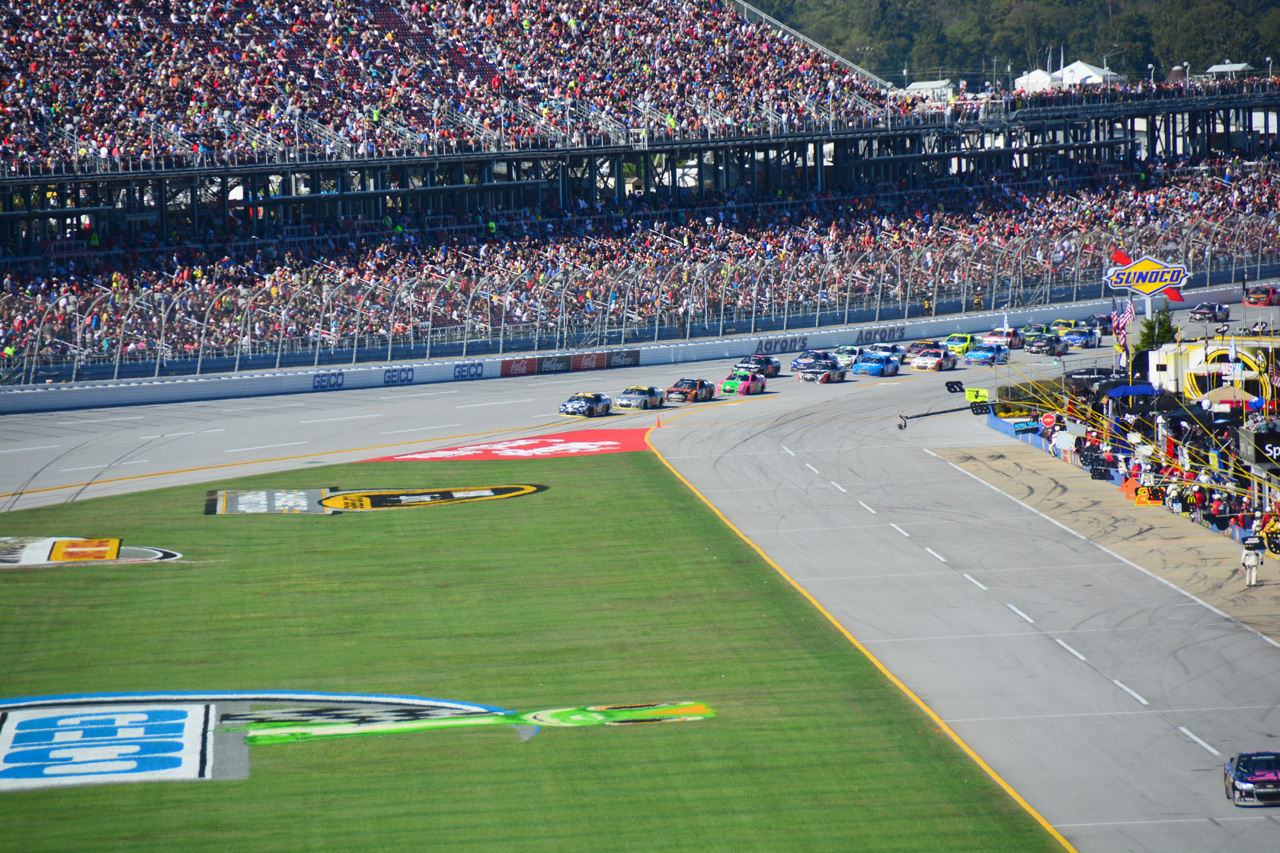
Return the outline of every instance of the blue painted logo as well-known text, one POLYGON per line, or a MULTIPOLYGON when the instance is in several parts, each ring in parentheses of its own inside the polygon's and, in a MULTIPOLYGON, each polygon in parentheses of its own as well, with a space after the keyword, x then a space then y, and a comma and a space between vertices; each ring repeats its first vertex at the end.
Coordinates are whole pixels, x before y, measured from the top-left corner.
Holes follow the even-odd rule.
POLYGON ((414 379, 414 368, 410 367, 402 367, 385 369, 383 378, 384 386, 408 385, 413 383, 414 379))
POLYGON ((313 390, 333 390, 342 388, 344 383, 344 375, 343 371, 327 371, 316 374, 313 378, 313 390))
POLYGON ((482 379, 484 374, 484 362, 468 362, 455 365, 454 370, 454 379, 459 380, 482 379))

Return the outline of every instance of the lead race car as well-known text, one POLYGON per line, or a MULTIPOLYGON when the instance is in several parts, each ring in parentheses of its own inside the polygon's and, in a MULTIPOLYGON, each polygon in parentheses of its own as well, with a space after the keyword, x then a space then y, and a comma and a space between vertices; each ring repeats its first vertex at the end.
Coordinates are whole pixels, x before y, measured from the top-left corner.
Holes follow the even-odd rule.
POLYGON ((1226 797, 1238 807, 1249 805, 1280 805, 1280 752, 1268 751, 1242 752, 1232 757, 1224 764, 1224 784, 1226 797))
POLYGON ((636 385, 628 387, 614 399, 614 404, 621 409, 640 409, 661 408, 665 401, 665 394, 661 389, 651 386, 640 386, 636 385))
POLYGON ((716 394, 716 387, 714 383, 708 380, 702 379, 683 378, 666 390, 666 399, 670 402, 699 402, 713 399, 716 394))
POLYGON ((758 373, 736 370, 722 382, 720 391, 724 396, 737 395, 745 395, 763 393, 766 387, 766 378, 758 373))
POLYGON ((559 414, 580 417, 594 417, 598 415, 608 415, 612 407, 612 399, 605 394, 592 392, 582 392, 573 395, 559 407, 559 414))
POLYGON ((846 370, 837 360, 815 360, 799 372, 796 380, 806 382, 814 382, 822 384, 837 382, 843 382, 846 376, 846 370))
POLYGON ((835 360, 836 356, 825 350, 806 350, 803 354, 792 361, 790 366, 793 371, 799 371, 804 369, 812 363, 818 361, 835 360))

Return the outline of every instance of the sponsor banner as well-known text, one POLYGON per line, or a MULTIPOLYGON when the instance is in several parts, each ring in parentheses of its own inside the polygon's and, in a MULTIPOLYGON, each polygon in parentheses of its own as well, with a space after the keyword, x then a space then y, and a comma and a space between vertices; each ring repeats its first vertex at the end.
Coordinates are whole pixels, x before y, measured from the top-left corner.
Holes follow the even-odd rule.
POLYGON ((444 489, 390 489, 343 491, 335 489, 271 490, 235 490, 211 491, 207 494, 205 512, 210 515, 296 514, 329 515, 353 512, 367 512, 426 507, 524 496, 545 490, 547 486, 524 484, 444 489))
POLYGON ((409 385, 414 383, 414 367, 396 367, 394 368, 388 368, 383 371, 383 385, 388 386, 409 385))
POLYGON ((564 354, 560 355, 542 356, 537 359, 538 368, 537 373, 544 374, 568 372, 572 369, 572 361, 571 356, 564 354))
POLYGON ((1180 287, 1188 275, 1185 266, 1165 263, 1145 256, 1138 260, 1121 267, 1109 268, 1104 278, 1107 285, 1114 289, 1128 289, 1133 293, 1145 296, 1153 296, 1167 289, 1180 287))
POLYGON ((175 560, 181 558, 181 554, 170 550, 143 546, 124 546, 121 539, 105 538, 54 537, 0 537, 0 568, 44 566, 72 563, 127 563, 175 560))
POLYGON ((623 367, 638 366, 640 362, 640 350, 636 349, 630 350, 618 350, 610 351, 608 355, 608 366, 612 368, 615 367, 623 367))
POLYGON ((484 460, 531 458, 552 458, 647 450, 644 439, 647 429, 613 429, 571 432, 528 438, 491 442, 364 460, 368 462, 385 461, 429 461, 449 459, 484 460))
POLYGON ((0 792, 46 787, 106 783, 246 778, 250 746, 478 726, 513 726, 525 741, 544 727, 559 728, 690 722, 715 718, 715 711, 703 703, 686 701, 574 707, 522 712, 473 703, 408 696, 281 691, 181 692, 83 694, 0 700, 0 792))
POLYGON ((312 380, 312 390, 318 391, 335 390, 343 388, 345 383, 345 373, 341 370, 334 370, 332 371, 322 371, 313 375, 312 380))
POLYGON ((205 704, 159 704, 93 705, 86 707, 0 710, 0 792, 63 786, 119 782, 184 781, 208 778, 212 761, 212 706, 205 704))
POLYGON ((460 380, 471 380, 484 378, 484 372, 485 364, 480 361, 474 361, 455 364, 453 371, 453 378, 455 381, 460 380))
POLYGON ((758 342, 754 354, 777 354, 808 350, 808 335, 762 340, 758 342))
POLYGON ((903 323, 895 326, 873 327, 859 329, 854 344, 869 344, 881 342, 893 342, 906 340, 907 326, 903 323))
POLYGON ((500 371, 500 375, 504 377, 509 376, 513 376, 532 375, 537 373, 537 358, 528 358, 506 359, 501 362, 500 371))
POLYGON ((593 370, 604 369, 608 367, 608 354, 603 352, 595 353, 582 353, 574 354, 571 358, 571 370, 575 372, 593 370))

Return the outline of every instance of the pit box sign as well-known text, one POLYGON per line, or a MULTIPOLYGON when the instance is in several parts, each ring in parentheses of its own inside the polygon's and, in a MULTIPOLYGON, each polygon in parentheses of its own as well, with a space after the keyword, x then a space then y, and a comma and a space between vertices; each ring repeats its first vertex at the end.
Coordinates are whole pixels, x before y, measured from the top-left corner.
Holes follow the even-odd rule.
MULTIPOLYGON (((468 702, 391 695, 297 691, 172 692, 79 694, 0 699, 0 794, 42 788, 109 783, 248 779, 252 747, 384 734, 403 734, 449 728, 509 725, 524 742, 544 728, 559 728, 693 722, 716 717, 714 710, 699 702, 660 702, 572 707, 522 712, 468 702)), ((334 773, 341 770, 335 755, 334 773)))
POLYGON ((1036 421, 1027 421, 1013 424, 1014 435, 1020 435, 1038 433, 1040 429, 1040 424, 1036 421))
POLYGON ((1165 495, 1165 491, 1164 487, 1156 486, 1139 486, 1135 492, 1135 506, 1142 507, 1160 507, 1164 505, 1165 495))
POLYGON ((344 491, 336 488, 271 490, 267 489, 209 491, 206 496, 205 515, 249 515, 282 514, 331 515, 346 513, 397 510, 520 497, 544 491, 546 486, 527 484, 515 484, 443 489, 383 489, 344 491))

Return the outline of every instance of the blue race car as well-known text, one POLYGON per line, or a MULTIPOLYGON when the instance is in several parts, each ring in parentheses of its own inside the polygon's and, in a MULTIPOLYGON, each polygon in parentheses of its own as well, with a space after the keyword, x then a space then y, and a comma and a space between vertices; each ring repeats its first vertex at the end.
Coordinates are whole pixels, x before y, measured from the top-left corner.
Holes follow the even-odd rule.
POLYGON ((790 366, 792 371, 800 371, 816 361, 836 360, 836 356, 827 351, 819 350, 806 350, 803 354, 792 361, 790 366))
POLYGON ((853 364, 852 371, 854 375, 887 376, 893 376, 899 373, 900 363, 896 357, 884 353, 866 352, 853 364))
POLYGON ((1098 348, 1101 344, 1101 332, 1099 326, 1075 327, 1068 330, 1062 335, 1063 340, 1071 347, 1086 348, 1098 348))
POLYGON ((976 347, 965 354, 966 365, 987 365, 1006 364, 1009 360, 1009 351, 1006 346, 995 344, 983 344, 976 347))

